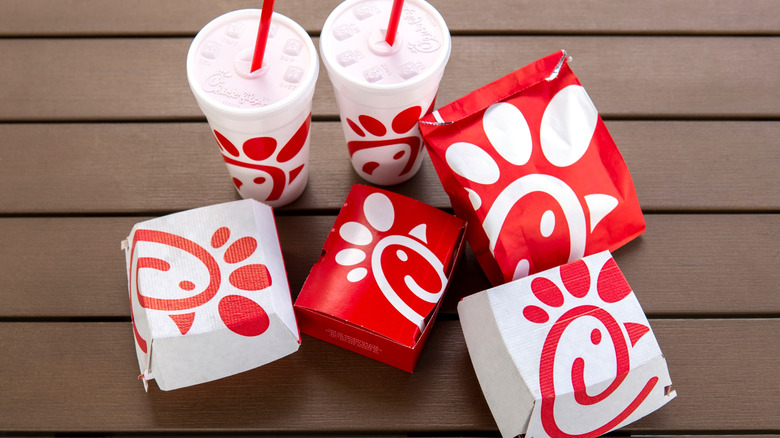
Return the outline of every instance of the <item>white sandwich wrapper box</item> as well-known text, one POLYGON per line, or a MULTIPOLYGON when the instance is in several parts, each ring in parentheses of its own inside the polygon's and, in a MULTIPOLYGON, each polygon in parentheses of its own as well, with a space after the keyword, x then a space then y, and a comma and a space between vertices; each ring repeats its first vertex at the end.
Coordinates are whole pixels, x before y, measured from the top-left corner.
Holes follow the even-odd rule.
POLYGON ((160 389, 170 390, 214 380, 249 370, 273 361, 297 351, 301 340, 295 317, 272 208, 264 204, 248 199, 185 211, 136 224, 121 247, 125 250, 136 353, 144 386, 148 390, 148 380, 155 379, 160 389))
POLYGON ((469 354, 485 397, 503 438, 523 435, 527 438, 562 437, 591 438, 624 426, 656 410, 675 397, 665 359, 636 297, 609 252, 606 251, 466 297, 457 306, 469 354))

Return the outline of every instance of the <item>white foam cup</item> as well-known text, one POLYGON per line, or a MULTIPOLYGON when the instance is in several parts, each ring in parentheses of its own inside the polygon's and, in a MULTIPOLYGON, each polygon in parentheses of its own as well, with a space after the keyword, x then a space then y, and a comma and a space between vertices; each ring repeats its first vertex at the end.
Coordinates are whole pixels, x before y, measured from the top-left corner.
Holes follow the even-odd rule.
POLYGON ((273 13, 262 69, 249 73, 261 13, 261 9, 245 9, 230 12, 216 18, 201 29, 192 42, 187 57, 187 77, 193 93, 213 132, 236 188, 242 197, 254 199, 276 207, 291 203, 301 195, 307 183, 309 170, 308 158, 309 154, 312 99, 319 69, 317 53, 311 39, 304 29, 292 20, 278 13, 273 13))
POLYGON ((429 4, 421 0, 405 0, 395 42, 392 47, 385 42, 385 34, 393 1, 389 0, 347 0, 335 8, 325 22, 320 39, 320 52, 333 86, 352 165, 360 176, 373 184, 392 185, 406 181, 416 174, 422 162, 424 146, 416 122, 431 110, 451 51, 451 40, 447 26, 440 14, 429 4))

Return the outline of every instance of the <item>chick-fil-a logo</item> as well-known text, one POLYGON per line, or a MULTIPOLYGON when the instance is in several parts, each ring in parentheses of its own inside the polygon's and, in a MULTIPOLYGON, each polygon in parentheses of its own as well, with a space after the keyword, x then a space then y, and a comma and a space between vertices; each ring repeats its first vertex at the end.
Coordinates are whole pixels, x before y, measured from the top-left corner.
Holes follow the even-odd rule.
POLYGON ((475 249, 475 254, 488 250, 500 268, 504 281, 510 281, 566 263, 607 248, 645 227, 627 172, 595 107, 581 85, 572 83, 555 92, 546 105, 522 96, 492 105, 485 110, 480 122, 469 126, 459 140, 447 146, 442 155, 460 185, 456 193, 469 203, 481 222, 484 236, 475 249))
POLYGON ((264 106, 270 104, 268 98, 262 96, 258 97, 256 94, 249 92, 231 88, 226 85, 227 79, 231 78, 233 74, 225 70, 220 69, 215 73, 205 78, 202 87, 203 91, 225 97, 236 101, 240 104, 246 103, 255 106, 264 106))
POLYGON ((448 280, 444 271, 445 267, 439 256, 430 249, 428 243, 428 228, 426 223, 398 215, 389 197, 381 193, 372 193, 365 200, 362 208, 368 227, 359 222, 352 221, 344 223, 338 230, 340 238, 351 245, 336 253, 336 263, 350 269, 346 276, 350 283, 359 283, 368 277, 369 282, 374 281, 385 298, 402 316, 422 329, 426 317, 438 302, 446 288, 448 280), (423 303, 414 308, 399 294, 403 290, 410 292, 423 303), (380 240, 374 243, 374 234, 381 235, 380 240), (410 221, 416 224, 409 226, 410 221))
MULTIPOLYGON (((238 291, 252 292, 262 290, 272 285, 272 278, 267 267, 260 263, 245 263, 255 252, 258 246, 257 240, 250 236, 241 237, 226 246, 232 235, 228 227, 220 227, 212 235, 210 241, 211 251, 191 240, 169 232, 147 229, 139 229, 135 231, 130 249, 130 259, 134 260, 129 269, 131 303, 135 300, 141 308, 166 313, 182 335, 188 334, 198 313, 218 296, 219 289, 225 289, 217 304, 217 312, 221 320, 231 331, 244 336, 258 336, 266 331, 270 323, 267 313, 256 301, 238 291), (140 278, 146 270, 159 273, 166 278, 150 291, 143 290, 140 278), (228 267, 236 265, 226 280, 232 287, 228 290, 223 287, 222 268, 212 253, 223 250, 222 258, 228 267), (191 266, 189 271, 177 269, 176 263, 186 257, 201 262, 191 266), (140 245, 145 245, 152 254, 135 257, 140 245), (200 269, 206 270, 206 276, 196 275, 200 269), (169 258, 171 254, 178 254, 182 257, 169 258), (155 248, 165 250, 154 252, 155 248)), ((144 353, 148 352, 147 343, 136 324, 136 314, 130 308, 136 342, 144 353)))
POLYGON ((592 438, 603 434, 615 428, 637 410, 648 397, 659 381, 659 376, 652 376, 644 384, 632 391, 621 390, 621 396, 631 393, 624 408, 615 415, 602 419, 596 427, 576 433, 562 430, 556 418, 556 378, 565 380, 564 376, 570 376, 575 405, 584 409, 603 403, 616 403, 610 398, 622 386, 631 369, 631 350, 650 329, 643 323, 628 321, 621 322, 607 309, 611 305, 619 303, 631 295, 631 289, 611 256, 601 268, 596 283, 596 298, 591 291, 591 278, 588 265, 582 260, 562 266, 559 272, 566 294, 550 279, 542 276, 534 278, 530 284, 534 296, 540 305, 530 304, 523 308, 523 317, 531 323, 547 325, 552 318, 550 314, 558 315, 547 334, 543 344, 539 366, 539 382, 542 400, 540 410, 542 427, 549 436, 557 438, 592 438), (594 346, 604 343, 606 337, 614 349, 609 348, 597 350, 602 353, 612 350, 614 375, 607 387, 596 394, 589 394, 586 382, 586 356, 597 362, 610 358, 589 356, 584 345, 571 345, 563 340, 565 336, 576 325, 578 331, 586 327, 590 330, 589 342, 594 346), (571 351, 582 352, 570 363, 560 357, 571 359, 571 351))
POLYGON ((404 19, 414 30, 419 35, 419 40, 408 43, 409 48, 412 52, 431 53, 437 51, 442 47, 442 43, 438 40, 436 35, 430 31, 426 25, 424 18, 416 13, 415 9, 407 8, 404 11, 404 19))

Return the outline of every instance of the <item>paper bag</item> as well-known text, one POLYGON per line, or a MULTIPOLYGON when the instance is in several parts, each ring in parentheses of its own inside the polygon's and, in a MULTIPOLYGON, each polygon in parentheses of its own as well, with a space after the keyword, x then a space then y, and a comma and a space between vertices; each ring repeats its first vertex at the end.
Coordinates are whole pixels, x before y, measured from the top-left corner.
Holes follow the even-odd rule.
POLYGON ((477 259, 494 286, 605 250, 614 250, 642 233, 645 225, 629 172, 616 146, 588 95, 568 66, 565 51, 546 57, 484 87, 423 118, 420 123, 420 128, 433 163, 456 214, 470 222, 469 241, 477 259))

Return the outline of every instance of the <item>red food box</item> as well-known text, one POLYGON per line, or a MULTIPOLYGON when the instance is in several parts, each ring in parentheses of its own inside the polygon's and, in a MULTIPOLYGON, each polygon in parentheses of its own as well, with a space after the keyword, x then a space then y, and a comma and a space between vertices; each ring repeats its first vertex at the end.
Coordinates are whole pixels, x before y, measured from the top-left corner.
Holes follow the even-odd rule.
POLYGON ((465 221, 420 202, 398 194, 362 185, 355 185, 350 192, 323 247, 322 255, 311 271, 295 303, 295 308, 300 330, 304 333, 409 372, 413 371, 430 331, 448 285, 465 245, 465 221))

